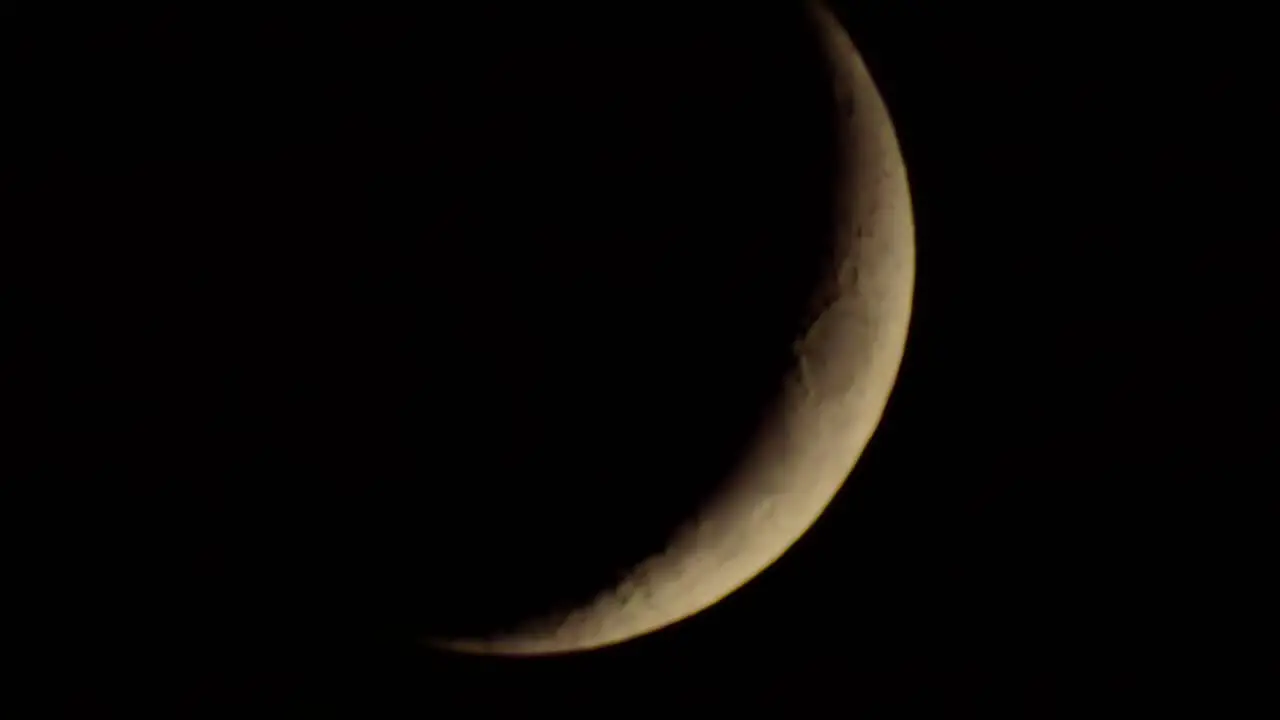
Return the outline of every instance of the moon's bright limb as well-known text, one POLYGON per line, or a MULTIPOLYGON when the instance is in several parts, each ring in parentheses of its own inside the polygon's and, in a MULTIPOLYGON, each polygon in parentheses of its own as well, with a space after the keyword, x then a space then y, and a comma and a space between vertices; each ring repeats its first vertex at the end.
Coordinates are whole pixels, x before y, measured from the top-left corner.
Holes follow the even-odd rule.
POLYGON ((459 651, 507 655, 536 655, 584 650, 615 644, 659 629, 703 610, 736 590, 778 559, 816 520, 845 480, 876 428, 895 381, 907 338, 915 270, 914 226, 906 171, 888 111, 866 67, 838 20, 827 10, 814 5, 812 10, 830 57, 838 102, 848 127, 841 140, 842 163, 833 273, 815 297, 825 299, 809 328, 794 344, 794 366, 784 385, 776 413, 764 427, 721 494, 711 500, 677 534, 666 550, 641 563, 623 581, 576 610, 536 620, 501 636, 443 641, 436 644, 459 651))

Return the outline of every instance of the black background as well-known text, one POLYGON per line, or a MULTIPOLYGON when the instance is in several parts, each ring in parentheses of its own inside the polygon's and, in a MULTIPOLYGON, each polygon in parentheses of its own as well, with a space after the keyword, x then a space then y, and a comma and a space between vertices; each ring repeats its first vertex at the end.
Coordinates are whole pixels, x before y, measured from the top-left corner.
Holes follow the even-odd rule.
POLYGON ((28 477, 52 520, 19 532, 40 610, 29 620, 55 664, 53 700, 80 713, 141 703, 217 714, 250 707, 348 712, 621 709, 646 700, 670 713, 698 705, 891 715, 1012 708, 1030 715, 1083 712, 1121 696, 1137 709, 1227 676, 1212 702, 1239 700, 1235 687, 1274 677, 1273 597, 1265 591, 1275 543, 1263 429, 1270 402, 1264 303, 1274 145, 1259 22, 1200 9, 1116 17, 1085 11, 946 9, 924 2, 838 6, 890 106, 909 169, 918 228, 918 282, 908 352, 885 419, 850 480, 815 527, 777 564, 714 608, 655 635, 583 656, 510 662, 436 655, 399 641, 417 608, 440 602, 431 617, 489 617, 559 600, 571 579, 590 585, 656 542, 654 513, 678 513, 694 494, 669 467, 723 464, 760 407, 815 256, 800 238, 821 236, 830 121, 798 16, 774 8, 705 15, 650 6, 577 14, 489 9, 422 17, 86 16, 7 23, 6 68, 22 130, 6 142, 6 254, 20 306, 20 354, 35 370, 15 387, 39 398, 24 426, 52 444, 28 477), (621 478, 603 490, 539 472, 604 466, 621 478), (393 570, 423 562, 400 548, 443 547, 425 584, 393 570), (335 282, 379 308, 407 308, 392 316, 344 310, 335 282), (350 479, 428 474, 427 491, 350 479), (527 224, 573 240, 530 248, 517 232, 527 224), (488 402, 503 405, 512 430, 493 442, 488 402), (404 99, 409 81, 432 87, 431 102, 404 99), (626 139, 639 126, 664 139, 651 147, 626 139), (547 449, 551 431, 574 434, 568 450, 547 449), (214 168, 206 178, 175 182, 189 166, 214 168), (509 372, 513 353, 541 388, 509 372), (405 335, 414 324, 432 327, 425 341, 405 335), (457 478, 502 478, 495 489, 457 478), (349 236, 379 237, 351 251, 349 236))

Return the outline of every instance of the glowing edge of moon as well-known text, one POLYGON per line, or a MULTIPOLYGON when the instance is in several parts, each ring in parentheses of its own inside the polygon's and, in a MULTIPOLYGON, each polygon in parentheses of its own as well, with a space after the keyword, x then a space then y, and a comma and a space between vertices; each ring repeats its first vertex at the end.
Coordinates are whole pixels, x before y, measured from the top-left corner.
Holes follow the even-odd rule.
POLYGON ((795 344, 796 364, 781 396, 778 410, 721 494, 712 500, 675 535, 667 550, 642 562, 622 582, 575 610, 535 621, 498 636, 473 639, 426 640, 428 644, 458 652, 510 656, 557 654, 604 647, 656 631, 704 610, 740 588, 782 556, 810 528, 841 487, 869 441, 887 405, 905 349, 915 273, 914 229, 908 179, 891 119, 875 83, 847 33, 829 9, 810 5, 831 56, 837 98, 850 126, 841 151, 847 156, 839 189, 849 204, 838 207, 835 273, 822 296, 830 298, 811 327, 795 344))

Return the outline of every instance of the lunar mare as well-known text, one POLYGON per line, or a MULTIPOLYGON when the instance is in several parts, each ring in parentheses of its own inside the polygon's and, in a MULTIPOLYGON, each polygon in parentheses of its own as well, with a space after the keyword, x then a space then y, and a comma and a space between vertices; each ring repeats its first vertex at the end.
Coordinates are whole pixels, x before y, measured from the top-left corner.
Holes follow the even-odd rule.
POLYGON ((815 294, 814 320, 793 346, 793 364, 773 413, 719 495, 711 499, 677 533, 664 551, 645 560, 613 587, 581 607, 533 621, 501 635, 484 638, 432 639, 431 644, 462 652, 508 655, 537 655, 595 649, 647 634, 700 612, 741 587, 775 561, 811 527, 844 482, 878 425, 897 375, 907 337, 915 270, 914 227, 906 172, 890 116, 864 62, 836 18, 827 9, 813 5, 812 10, 830 59, 838 104, 846 125, 839 144, 841 154, 832 272, 815 294))

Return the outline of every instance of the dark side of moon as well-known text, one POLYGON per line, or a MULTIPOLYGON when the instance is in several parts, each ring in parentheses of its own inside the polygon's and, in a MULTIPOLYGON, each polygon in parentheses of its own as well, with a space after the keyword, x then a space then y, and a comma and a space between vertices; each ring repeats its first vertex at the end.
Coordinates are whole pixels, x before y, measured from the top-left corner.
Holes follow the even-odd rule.
POLYGON ((487 638, 528 620, 583 606, 671 544, 673 535, 728 482, 778 407, 782 384, 795 369, 795 342, 815 323, 815 289, 831 280, 840 213, 844 123, 823 28, 802 10, 640 17, 584 35, 548 18, 449 17, 312 23, 289 32, 260 32, 174 19, 164 33, 139 19, 131 49, 101 53, 92 67, 65 67, 63 122, 99 107, 92 128, 68 126, 58 145, 33 143, 29 214, 68 251, 40 258, 41 302, 65 324, 68 365, 56 384, 69 436, 113 483, 108 498, 120 523, 149 528, 127 561, 170 575, 191 624, 298 635, 487 638), (151 62, 176 32, 186 51, 169 63, 151 62))

